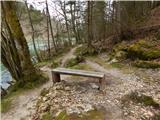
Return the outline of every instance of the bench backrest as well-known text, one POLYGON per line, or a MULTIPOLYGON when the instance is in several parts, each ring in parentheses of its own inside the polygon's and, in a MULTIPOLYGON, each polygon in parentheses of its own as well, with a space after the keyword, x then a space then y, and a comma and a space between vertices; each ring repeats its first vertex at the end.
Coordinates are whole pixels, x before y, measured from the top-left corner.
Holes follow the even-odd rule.
POLYGON ((103 78, 104 77, 104 73, 99 72, 95 72, 83 70, 68 69, 66 68, 55 68, 57 69, 53 69, 52 72, 61 74, 74 75, 83 76, 88 77, 103 78))

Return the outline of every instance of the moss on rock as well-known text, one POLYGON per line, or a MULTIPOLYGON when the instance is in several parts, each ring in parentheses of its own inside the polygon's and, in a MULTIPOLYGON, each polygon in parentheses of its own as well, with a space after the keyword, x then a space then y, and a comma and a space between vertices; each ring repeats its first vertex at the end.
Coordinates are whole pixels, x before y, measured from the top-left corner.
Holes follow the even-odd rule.
POLYGON ((160 48, 156 47, 155 48, 155 43, 148 42, 143 40, 141 40, 131 45, 127 48, 127 54, 128 58, 134 59, 138 59, 136 58, 143 60, 149 60, 156 59, 160 57, 160 48))
POLYGON ((88 45, 82 45, 84 46, 78 47, 75 51, 75 55, 80 56, 87 56, 94 55, 98 54, 98 52, 95 48, 91 47, 90 48, 86 46, 88 45))
POLYGON ((114 46, 110 55, 110 60, 112 60, 114 58, 120 61, 121 60, 125 59, 126 57, 126 51, 125 51, 127 48, 127 44, 124 42, 120 42, 122 43, 119 43, 114 46))
POLYGON ((146 61, 138 60, 134 62, 134 64, 136 67, 145 68, 160 68, 160 63, 158 62, 150 61, 146 61))
POLYGON ((85 59, 81 56, 77 56, 73 58, 67 60, 65 64, 65 67, 71 67, 75 65, 76 65, 84 60, 85 59))
POLYGON ((152 97, 151 96, 147 96, 143 94, 141 94, 138 92, 132 92, 126 96, 122 101, 125 102, 129 102, 129 100, 131 100, 136 103, 141 103, 146 106, 151 106, 155 108, 155 109, 159 109, 160 107, 160 105, 154 101, 152 97))

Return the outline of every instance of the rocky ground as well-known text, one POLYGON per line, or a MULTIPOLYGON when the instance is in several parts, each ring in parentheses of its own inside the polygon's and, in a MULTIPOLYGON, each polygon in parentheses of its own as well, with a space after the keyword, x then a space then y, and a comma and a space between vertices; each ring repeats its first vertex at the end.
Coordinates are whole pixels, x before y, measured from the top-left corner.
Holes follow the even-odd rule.
MULTIPOLYGON (((48 111, 52 116, 53 118, 63 111, 66 111, 66 113, 71 120, 76 120, 72 118, 73 113, 77 115, 76 119, 79 120, 79 117, 84 115, 89 111, 97 110, 101 110, 102 115, 96 115, 89 119, 92 120, 140 120, 144 120, 148 119, 158 120, 160 112, 159 108, 160 98, 160 89, 159 84, 153 82, 149 84, 144 82, 145 76, 143 79, 141 78, 135 74, 125 74, 121 71, 117 69, 106 69, 98 64, 94 62, 88 60, 85 62, 96 70, 96 71, 100 71, 106 73, 106 78, 105 82, 103 86, 103 91, 98 91, 98 85, 97 81, 92 79, 88 78, 84 80, 77 79, 71 81, 69 78, 62 82, 56 84, 47 90, 49 91, 43 96, 40 96, 38 104, 36 108, 36 112, 34 115, 34 119, 43 119, 43 117, 48 111), (129 95, 132 95, 132 93, 137 93, 138 91, 138 96, 150 96, 150 98, 154 100, 148 105, 144 105, 143 101, 136 102, 133 100, 128 98, 129 95), (153 108, 152 102, 157 104, 157 106, 153 108)), ((153 72, 157 75, 155 79, 159 79, 160 77, 158 74, 159 71, 153 72)), ((151 74, 150 70, 150 78, 154 79, 155 74, 151 74)), ((138 74, 141 71, 137 71, 138 74)), ((80 120, 84 119, 82 118, 80 120)))
MULTIPOLYGON (((15 102, 14 106, 18 105, 6 114, 2 114, 2 119, 7 120, 18 120, 22 118, 28 120, 50 120, 54 119, 59 120, 160 120, 160 83, 160 70, 156 70, 132 69, 133 68, 128 69, 128 73, 124 73, 122 69, 116 68, 112 68, 108 69, 102 65, 95 62, 87 59, 84 64, 89 65, 93 70, 102 72, 106 74, 105 81, 103 84, 103 91, 98 90, 99 87, 98 80, 89 78, 82 79, 77 77, 73 79, 69 78, 71 77, 62 76, 62 81, 53 85, 52 86, 51 82, 37 90, 39 92, 35 92, 35 94, 29 96, 32 92, 25 94, 19 96, 15 102), (21 99, 21 101, 17 101, 23 96, 24 99, 21 99), (23 113, 27 110, 27 115, 23 113), (27 97, 31 99, 27 100, 27 97)), ((41 70, 48 71, 49 69, 44 66, 41 70)), ((68 60, 67 56, 65 59, 68 60)))

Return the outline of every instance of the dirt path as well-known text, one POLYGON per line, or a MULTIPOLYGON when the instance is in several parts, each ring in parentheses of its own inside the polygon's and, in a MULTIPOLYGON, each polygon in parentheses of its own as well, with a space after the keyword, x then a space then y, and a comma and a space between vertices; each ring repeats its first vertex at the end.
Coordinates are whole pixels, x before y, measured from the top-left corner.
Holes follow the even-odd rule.
MULTIPOLYGON (((116 115, 106 120, 117 120, 115 119, 121 120, 119 119, 125 120, 123 119, 130 120, 134 120, 142 115, 147 116, 147 115, 150 111, 149 109, 143 110, 146 112, 138 111, 141 110, 141 107, 135 106, 132 107, 134 113, 133 114, 132 112, 133 116, 124 116, 124 114, 126 114, 130 112, 130 109, 129 111, 127 107, 126 110, 122 109, 123 104, 121 102, 122 97, 123 97, 128 94, 129 94, 134 91, 138 91, 146 95, 150 96, 159 103, 160 103, 160 95, 158 91, 160 91, 159 85, 157 84, 147 84, 144 82, 143 82, 142 78, 138 76, 133 73, 131 74, 127 74, 123 73, 120 69, 114 68, 110 69, 106 69, 102 66, 97 63, 87 60, 86 59, 86 63, 89 65, 94 69, 98 71, 104 72, 106 76, 105 82, 104 93, 105 98, 103 98, 110 102, 106 108, 109 113, 114 113, 112 114, 116 115), (140 110, 135 110, 136 108, 135 107, 140 110)), ((155 77, 160 76, 158 75, 156 76, 152 74, 147 74, 153 79, 158 79, 155 77)), ((145 74, 145 73, 146 72, 142 73, 145 74)))
POLYGON ((39 95, 42 89, 45 88, 50 87, 52 85, 51 80, 49 81, 43 85, 37 88, 23 92, 23 94, 18 95, 13 98, 11 109, 6 113, 2 113, 2 120, 22 120, 20 119, 24 118, 28 120, 30 119, 30 113, 31 115, 34 110, 33 107, 33 105, 34 107, 37 101, 37 98, 39 95))
MULTIPOLYGON (((24 93, 17 96, 13 98, 11 109, 8 112, 4 113, 1 114, 2 118, 2 120, 22 120, 20 119, 25 118, 27 120, 31 119, 30 116, 34 111, 34 107, 37 101, 37 99, 40 94, 41 90, 45 88, 50 88, 48 87, 52 86, 52 82, 50 72, 49 73, 50 69, 46 66, 42 67, 41 70, 47 74, 48 74, 49 78, 49 81, 45 84, 37 88, 27 91, 24 92, 24 93)), ((74 57, 74 55, 73 54, 77 47, 80 47, 78 46, 74 48, 69 51, 68 54, 65 55, 63 59, 61 67, 62 66, 64 66, 65 62, 70 58, 74 57)), ((64 75, 62 79, 64 79, 65 76, 64 75)))
POLYGON ((64 67, 64 65, 68 59, 73 58, 75 57, 74 53, 77 48, 81 46, 80 44, 79 46, 77 46, 72 49, 68 52, 69 53, 65 55, 62 60, 61 67, 64 67))

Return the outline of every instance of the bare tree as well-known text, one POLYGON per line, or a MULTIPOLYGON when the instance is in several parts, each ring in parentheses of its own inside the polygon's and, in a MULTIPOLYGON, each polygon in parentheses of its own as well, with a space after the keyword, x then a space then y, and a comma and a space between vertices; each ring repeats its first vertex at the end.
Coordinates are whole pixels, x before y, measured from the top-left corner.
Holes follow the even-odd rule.
POLYGON ((66 24, 67 33, 70 46, 71 45, 72 45, 70 34, 69 26, 68 23, 68 19, 66 13, 66 4, 64 0, 64 2, 60 1, 58 2, 60 2, 60 6, 63 13, 63 16, 65 20, 65 26, 66 24))
POLYGON ((56 52, 57 52, 57 48, 56 43, 54 39, 52 26, 50 14, 49 12, 47 0, 46 1, 46 10, 49 23, 50 27, 51 35, 54 47, 55 51, 56 52))
POLYGON ((32 23, 32 19, 30 13, 27 3, 27 1, 25 1, 26 9, 27 7, 27 12, 29 17, 29 21, 31 26, 32 32, 32 40, 35 53, 37 57, 37 59, 40 63, 41 60, 36 47, 35 43, 35 39, 34 34, 35 36, 35 31, 32 23))

